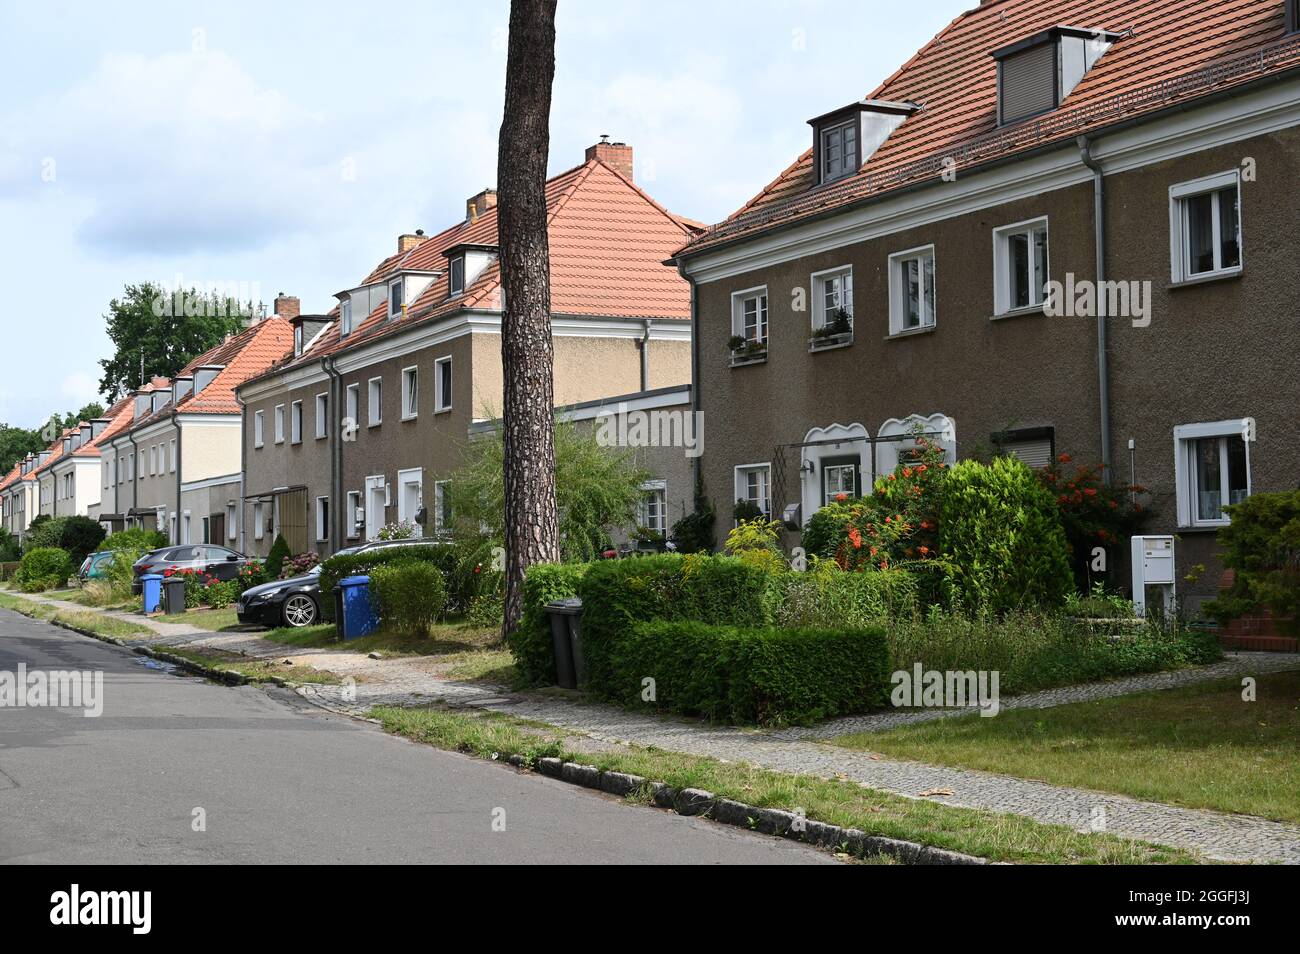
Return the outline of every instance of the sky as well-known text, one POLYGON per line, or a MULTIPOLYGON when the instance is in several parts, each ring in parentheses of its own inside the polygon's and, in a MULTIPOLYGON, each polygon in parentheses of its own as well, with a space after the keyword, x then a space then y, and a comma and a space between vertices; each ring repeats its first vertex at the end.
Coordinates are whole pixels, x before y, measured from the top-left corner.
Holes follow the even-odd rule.
MULTIPOLYGON (((355 284, 411 230, 439 231, 463 217, 465 198, 495 184, 509 2, 210 2, 33 3, 0 2, 0 276, 5 304, 0 323, 0 422, 29 427, 96 398, 101 359, 111 354, 103 315, 125 284, 151 280, 169 287, 223 283, 270 304, 279 291, 301 297, 304 313, 328 311, 335 292, 355 284)), ((769 182, 812 143, 808 119, 865 96, 975 0, 693 0, 559 0, 550 154, 552 174, 577 165, 601 133, 633 145, 637 184, 674 212, 711 223, 726 217, 769 182)))

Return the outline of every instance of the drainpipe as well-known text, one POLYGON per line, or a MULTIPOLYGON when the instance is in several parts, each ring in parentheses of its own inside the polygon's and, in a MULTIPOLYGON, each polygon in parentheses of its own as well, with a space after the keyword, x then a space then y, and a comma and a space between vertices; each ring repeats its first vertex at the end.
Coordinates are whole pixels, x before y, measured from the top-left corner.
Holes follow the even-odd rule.
MULTIPOLYGON (((699 322, 696 281, 688 274, 683 260, 678 259, 676 263, 679 274, 690 286, 690 317, 692 338, 691 343, 691 387, 692 409, 697 416, 701 410, 701 398, 699 382, 699 364, 700 342, 699 322)), ((692 490, 692 502, 694 502, 694 492, 701 486, 702 476, 702 463, 703 453, 692 458, 693 483, 692 490)))
MULTIPOLYGON (((182 506, 183 444, 181 437, 181 426, 177 417, 173 412, 172 419, 176 432, 177 454, 176 479, 176 521, 178 542, 183 533, 184 525, 182 506)), ((193 543, 193 540, 184 542, 193 543)))
POLYGON ((1106 295, 1101 292, 1106 280, 1104 222, 1104 176, 1102 168, 1091 153, 1091 141, 1086 137, 1079 137, 1077 141, 1082 163, 1093 172, 1094 196, 1094 225, 1095 235, 1097 326, 1097 361, 1099 388, 1100 422, 1100 433, 1104 482, 1108 485, 1112 484, 1111 439, 1106 295))
POLYGON ((649 363, 649 352, 651 323, 650 319, 643 319, 643 335, 639 342, 640 350, 640 391, 648 391, 649 363))
MULTIPOLYGON (((239 552, 247 555, 246 542, 246 525, 245 512, 246 502, 244 494, 246 487, 246 453, 248 436, 246 429, 246 404, 239 396, 236 389, 235 398, 240 407, 241 424, 240 433, 240 477, 237 495, 238 546, 239 552)), ((228 538, 228 528, 226 532, 228 538)))
POLYGON ((344 538, 344 506, 341 502, 342 495, 341 484, 341 459, 342 443, 339 432, 342 418, 337 412, 342 407, 341 376, 337 370, 332 356, 327 355, 321 358, 321 366, 330 379, 329 398, 329 414, 332 419, 327 426, 327 439, 329 443, 330 465, 330 500, 332 531, 331 552, 334 552, 333 542, 343 543, 344 538))
MULTIPOLYGON (((132 491, 131 498, 132 502, 130 510, 133 516, 138 507, 138 475, 136 471, 137 458, 136 445, 133 433, 128 432, 127 438, 131 446, 131 459, 132 491)), ((119 457, 118 465, 120 469, 121 462, 119 457)))

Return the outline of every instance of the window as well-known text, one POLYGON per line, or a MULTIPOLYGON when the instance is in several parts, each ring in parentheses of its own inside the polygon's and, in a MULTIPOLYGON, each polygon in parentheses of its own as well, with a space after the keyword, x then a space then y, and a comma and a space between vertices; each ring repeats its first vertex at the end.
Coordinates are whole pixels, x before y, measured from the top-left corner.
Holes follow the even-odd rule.
POLYGON ((395 317, 401 314, 403 309, 403 293, 404 285, 402 280, 398 279, 390 284, 389 289, 389 317, 395 317))
POLYGON ((303 348, 303 330, 301 325, 296 325, 294 329, 294 350, 295 356, 301 355, 303 348))
POLYGON ((206 516, 201 518, 201 523, 202 527, 201 534, 201 543, 208 543, 212 542, 210 538, 210 518, 206 516))
POLYGON ((348 528, 347 533, 349 539, 356 539, 359 535, 359 525, 357 519, 357 512, 361 505, 361 496, 359 491, 349 491, 346 496, 346 504, 347 508, 346 519, 348 528))
POLYGON ((666 487, 663 481, 657 481, 643 485, 641 497, 639 503, 638 522, 641 527, 652 531, 664 537, 667 531, 666 522, 666 487))
POLYGON ((1022 309, 1041 308, 1046 299, 1049 275, 1048 224, 1045 218, 1001 228, 994 233, 995 255, 995 315, 1001 315, 1022 309))
POLYGON ((291 402, 290 429, 290 439, 291 443, 296 444, 301 443, 302 439, 303 413, 303 404, 301 400, 291 402))
POLYGON ((316 439, 324 439, 328 434, 328 393, 322 393, 315 396, 315 413, 314 418, 316 439))
POLYGON ((154 445, 149 448, 149 459, 148 472, 151 477, 157 472, 158 445, 154 445))
POLYGON ((457 256, 450 259, 449 266, 449 294, 454 296, 462 293, 464 289, 464 256, 457 256))
POLYGON ((766 286, 734 293, 732 297, 733 309, 733 335, 745 338, 749 342, 766 345, 768 330, 768 302, 766 286))
POLYGON ((856 119, 838 125, 822 129, 820 141, 821 162, 821 182, 828 182, 851 174, 859 170, 856 119))
POLYGON ((403 368, 401 380, 402 400, 402 420, 408 420, 418 416, 418 368, 414 367, 403 368))
POLYGON ((255 540, 263 540, 265 531, 264 516, 264 508, 263 503, 259 501, 254 503, 253 507, 254 537, 255 540))
POLYGON ((233 541, 237 539, 237 507, 234 501, 227 502, 225 521, 228 541, 233 541))
POLYGON ((1214 423, 1185 425, 1175 428, 1176 460, 1175 474, 1179 524, 1186 527, 1227 525, 1229 521, 1222 508, 1241 502, 1251 494, 1248 436, 1253 425, 1250 421, 1232 420, 1214 423))
POLYGON ((1172 281, 1179 282, 1239 273, 1242 267, 1239 174, 1236 170, 1170 187, 1171 211, 1171 249, 1172 281))
POLYGON ((136 455, 132 454, 126 458, 127 462, 127 481, 134 481, 135 477, 134 464, 136 455))
POLYGON ((170 472, 174 473, 176 471, 177 463, 177 440, 173 438, 170 442, 170 472))
POLYGON ((931 328, 936 325, 936 291, 934 246, 895 253, 890 258, 890 335, 931 328))
POLYGON ((254 413, 254 448, 262 448, 264 444, 264 412, 259 410, 254 413))
POLYGON ((834 502, 841 494, 853 499, 860 495, 860 458, 855 455, 850 457, 823 458, 821 463, 822 471, 822 505, 824 506, 834 502))
POLYGON ((327 542, 329 537, 329 498, 325 496, 317 496, 316 501, 316 542, 327 542))
POLYGON ((736 501, 754 504, 764 516, 770 515, 771 508, 769 488, 770 480, 770 464, 758 464, 744 465, 736 468, 736 501))
POLYGON ((840 328, 844 330, 831 332, 837 334, 850 332, 853 313, 853 285, 851 268, 845 267, 824 272, 816 273, 811 277, 814 298, 812 322, 814 331, 824 328, 840 328))
POLYGON ((375 426, 382 423, 381 403, 382 395, 382 379, 377 377, 369 380, 368 385, 368 426, 375 426))
POLYGON ((284 405, 277 405, 274 409, 274 438, 276 445, 284 442, 284 426, 285 422, 284 418, 285 410, 284 405))
POLYGON ((452 358, 448 356, 437 360, 435 364, 435 411, 440 412, 450 410, 452 406, 452 399, 453 393, 452 358))
POLYGON ((435 481, 434 486, 434 531, 441 532, 450 529, 452 525, 451 502, 451 495, 449 481, 435 481))
POLYGON ((353 384, 346 387, 345 404, 345 415, 351 426, 355 427, 357 425, 359 416, 359 396, 360 384, 353 384))
POLYGON ((341 300, 340 305, 340 336, 345 337, 351 333, 352 329, 352 305, 350 297, 341 300))

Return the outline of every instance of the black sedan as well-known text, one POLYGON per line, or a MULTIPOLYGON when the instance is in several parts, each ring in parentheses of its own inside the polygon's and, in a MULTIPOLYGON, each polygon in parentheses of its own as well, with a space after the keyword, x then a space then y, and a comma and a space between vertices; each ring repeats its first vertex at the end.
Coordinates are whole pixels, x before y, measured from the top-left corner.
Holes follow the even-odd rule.
POLYGON ((320 590, 319 581, 320 569, 319 565, 300 576, 273 581, 249 588, 242 593, 234 605, 240 624, 258 624, 273 628, 282 626, 301 627, 315 624, 320 618, 320 590))

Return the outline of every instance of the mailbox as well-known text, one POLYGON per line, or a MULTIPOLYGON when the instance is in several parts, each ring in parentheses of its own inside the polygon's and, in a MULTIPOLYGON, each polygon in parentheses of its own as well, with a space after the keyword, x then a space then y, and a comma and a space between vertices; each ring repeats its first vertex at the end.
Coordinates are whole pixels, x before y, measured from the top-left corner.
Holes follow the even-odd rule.
POLYGON ((1174 538, 1170 535, 1153 536, 1135 536, 1131 538, 1131 557, 1133 601, 1138 615, 1146 616, 1148 599, 1154 594, 1165 613, 1172 613, 1174 608, 1175 584, 1174 538))

